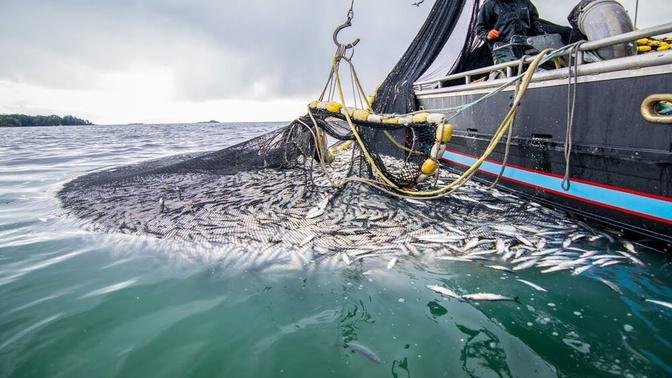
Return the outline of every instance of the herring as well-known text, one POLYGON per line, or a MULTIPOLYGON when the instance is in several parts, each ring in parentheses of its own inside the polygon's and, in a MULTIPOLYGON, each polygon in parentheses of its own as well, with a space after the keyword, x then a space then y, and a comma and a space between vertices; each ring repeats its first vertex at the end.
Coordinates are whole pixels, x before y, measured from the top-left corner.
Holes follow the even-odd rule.
POLYGON ((477 238, 471 238, 473 239, 469 239, 465 244, 463 248, 463 251, 467 251, 477 246, 479 242, 479 239, 477 238))
POLYGON ((477 293, 473 294, 468 294, 461 297, 464 299, 470 301, 518 301, 518 298, 512 298, 496 294, 486 293, 477 293))
POLYGON ((672 303, 661 301, 649 299, 645 299, 646 302, 648 302, 656 304, 672 309, 672 303))
POLYGON ((424 235, 420 235, 414 236, 417 240, 433 243, 452 243, 463 240, 463 237, 455 236, 451 236, 439 234, 428 234, 424 235))
POLYGON ((599 278, 600 281, 614 291, 622 295, 623 294, 621 290, 617 285, 612 282, 605 279, 599 278))
POLYGON ((382 362, 378 355, 374 352, 365 346, 355 342, 349 342, 345 344, 345 348, 349 349, 353 353, 357 353, 361 355, 378 364, 382 362))
POLYGON ((538 291, 545 292, 547 292, 547 290, 540 286, 528 281, 520 279, 518 279, 516 280, 527 285, 533 288, 538 291))
POLYGON ((636 252, 634 245, 631 242, 624 240, 623 239, 622 243, 624 247, 625 247, 627 251, 633 253, 633 254, 637 254, 637 250, 636 252))
POLYGON ((494 265, 486 265, 486 267, 497 270, 502 271, 508 272, 509 273, 513 273, 513 272, 510 268, 502 266, 494 265))
POLYGON ((437 259, 442 260, 449 261, 466 262, 470 262, 473 260, 465 257, 445 256, 439 256, 441 257, 437 257, 437 259))
POLYGON ((539 261, 535 259, 532 259, 515 266, 514 266, 512 270, 514 271, 518 271, 527 269, 533 267, 539 261))
POLYGON ((460 300, 462 300, 462 296, 459 295, 453 291, 444 287, 436 285, 427 285, 426 287, 431 290, 442 295, 443 296, 460 300))
POLYGON ((576 275, 574 276, 580 275, 594 266, 590 264, 589 264, 578 268, 577 268, 573 270, 572 275, 576 275))
POLYGON ((520 235, 516 235, 516 239, 525 245, 529 247, 534 247, 534 245, 531 241, 520 235))

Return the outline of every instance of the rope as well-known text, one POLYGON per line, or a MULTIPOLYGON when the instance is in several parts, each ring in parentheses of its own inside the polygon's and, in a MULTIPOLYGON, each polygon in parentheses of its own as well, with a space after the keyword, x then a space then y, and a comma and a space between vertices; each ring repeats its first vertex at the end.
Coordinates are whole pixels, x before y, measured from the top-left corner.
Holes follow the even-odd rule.
MULTIPOLYGON (((547 49, 537 55, 522 78, 520 85, 520 91, 516 95, 512 108, 502 122, 482 156, 468 169, 463 174, 450 184, 437 189, 423 192, 414 191, 400 188, 388 179, 384 173, 380 170, 364 143, 347 111, 345 117, 361 150, 375 177, 382 181, 386 185, 400 194, 412 197, 427 197, 438 198, 451 193, 466 183, 478 170, 482 164, 492 153, 505 134, 512 125, 518 110, 521 101, 528 88, 534 73, 543 60, 553 55, 551 49, 547 49)), ((341 102, 345 104, 345 98, 342 86, 339 67, 341 60, 346 60, 353 69, 352 63, 341 55, 337 53, 334 58, 332 63, 336 85, 341 102)), ((355 79, 362 94, 363 92, 358 77, 355 72, 355 79)))
POLYGON ((581 42, 580 42, 573 46, 573 51, 569 56, 569 65, 567 100, 567 122, 565 140, 563 149, 565 162, 565 171, 561 185, 562 189, 567 192, 571 187, 570 177, 571 171, 571 156, 573 144, 573 130, 577 92, 578 80, 578 66, 581 42))
MULTIPOLYGON (((328 171, 322 153, 322 149, 318 139, 318 135, 314 133, 311 127, 299 119, 298 121, 309 130, 313 138, 319 161, 322 169, 327 179, 331 185, 335 187, 340 187, 333 180, 328 171)), ((316 119, 314 117, 309 106, 308 108, 308 113, 315 126, 315 131, 319 130, 316 119)))
MULTIPOLYGON (((425 199, 431 199, 440 198, 450 194, 461 187, 473 177, 493 152, 504 137, 508 133, 505 164, 508 159, 510 145, 512 137, 512 128, 521 102, 539 65, 564 54, 568 49, 578 51, 579 44, 567 46, 558 50, 547 49, 538 54, 533 60, 524 74, 520 74, 515 78, 475 101, 452 109, 458 111, 451 118, 502 91, 512 84, 517 83, 514 99, 510 110, 499 126, 481 157, 459 177, 449 184, 433 190, 419 191, 401 188, 389 179, 379 166, 365 144, 357 126, 353 122, 347 107, 340 72, 340 64, 343 60, 349 65, 355 103, 357 107, 357 97, 363 98, 362 104, 366 103, 368 110, 372 112, 371 106, 368 102, 360 81, 350 57, 346 56, 347 50, 352 49, 354 44, 347 46, 337 43, 338 48, 332 60, 332 70, 328 82, 332 82, 338 94, 339 99, 345 110, 343 114, 360 149, 374 177, 379 181, 351 178, 345 179, 342 183, 354 181, 371 185, 390 194, 402 197, 409 197, 425 199)), ((354 1, 352 0, 351 7, 348 13, 348 25, 354 14, 352 8, 354 1)), ((415 152, 396 142, 395 145, 409 152, 415 152)), ((573 121, 574 103, 570 109, 573 121)), ((310 114, 316 127, 318 122, 310 114)), ((394 140, 386 131, 387 139, 394 140)), ((568 144, 571 152, 571 136, 568 144)), ((406 114, 407 115, 420 113, 419 111, 406 114)), ((518 72, 522 71, 523 60, 518 72)), ((576 90, 574 90, 574 102, 576 95, 576 90)), ((567 128, 572 128, 569 122, 567 128)), ((322 157, 318 154, 322 164, 322 157)))
MULTIPOLYGON (((453 118, 465 111, 505 90, 507 88, 517 83, 523 78, 524 74, 521 74, 504 83, 492 91, 480 98, 470 103, 454 107, 433 109, 433 111, 445 113, 446 112, 455 112, 448 120, 453 118)), ((575 44, 568 45, 554 51, 542 60, 539 65, 540 65, 559 57, 567 53, 567 51, 572 49, 577 45, 575 44)), ((420 110, 405 114, 406 115, 412 115, 425 112, 427 110, 420 110)))
MULTIPOLYGON (((373 171, 374 175, 390 187, 399 190, 400 188, 386 177, 377 165, 365 145, 361 137, 348 112, 346 111, 344 115, 367 162, 373 171)), ((339 70, 340 61, 344 60, 351 65, 353 64, 346 58, 338 54, 334 58, 332 64, 334 68, 336 87, 342 104, 345 104, 345 98, 339 70)), ((355 78, 361 91, 361 86, 357 77, 355 78)))
MULTIPOLYGON (((505 153, 501 169, 498 175, 489 188, 491 189, 497 186, 501 179, 503 175, 507 165, 510 152, 510 147, 512 139, 513 131, 515 124, 515 119, 508 131, 507 140, 505 148, 505 153)), ((524 62, 527 56, 523 56, 519 64, 518 69, 518 73, 519 75, 523 74, 524 62)), ((520 81, 518 81, 514 92, 514 95, 520 91, 520 81)))

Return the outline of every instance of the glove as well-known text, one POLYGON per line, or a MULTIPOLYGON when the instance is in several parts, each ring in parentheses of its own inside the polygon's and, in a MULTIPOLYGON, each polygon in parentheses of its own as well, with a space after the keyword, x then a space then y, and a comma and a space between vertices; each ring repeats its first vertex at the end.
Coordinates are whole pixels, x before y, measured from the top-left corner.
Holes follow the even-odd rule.
POLYGON ((499 39, 501 34, 500 33, 497 29, 493 29, 489 31, 486 38, 489 42, 495 41, 499 39))

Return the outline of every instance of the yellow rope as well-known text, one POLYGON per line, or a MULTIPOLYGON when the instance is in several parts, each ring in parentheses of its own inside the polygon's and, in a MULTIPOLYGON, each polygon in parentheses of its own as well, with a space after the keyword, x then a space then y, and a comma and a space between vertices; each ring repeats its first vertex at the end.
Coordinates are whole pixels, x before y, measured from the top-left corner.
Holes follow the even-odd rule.
MULTIPOLYGON (((354 125, 348 111, 345 111, 344 114, 353 134, 369 165, 374 173, 374 175, 390 187, 400 191, 400 188, 386 177, 375 162, 370 154, 357 130, 356 126, 354 125)), ((344 58, 336 55, 333 60, 333 64, 335 75, 336 85, 339 95, 342 104, 345 106, 345 98, 340 77, 339 66, 340 59, 344 58)))
MULTIPOLYGON (((534 74, 543 58, 550 53, 553 49, 547 49, 538 54, 530 65, 521 81, 520 90, 516 96, 511 109, 504 119, 495 133, 488 146, 479 159, 473 164, 459 177, 449 184, 434 190, 424 191, 416 191, 400 188, 388 179, 375 162, 365 145, 361 137, 348 112, 344 112, 345 117, 354 135, 356 140, 375 176, 388 186, 401 194, 412 197, 422 197, 426 199, 439 197, 450 193, 462 186, 479 170, 481 166, 493 152, 513 123, 521 101, 528 88, 534 74)), ((365 96, 358 77, 350 60, 342 56, 335 55, 332 62, 334 75, 341 103, 345 106, 345 98, 340 77, 339 66, 340 60, 345 60, 350 66, 358 88, 361 94, 365 96)), ((370 103, 367 107, 371 110, 370 103)))

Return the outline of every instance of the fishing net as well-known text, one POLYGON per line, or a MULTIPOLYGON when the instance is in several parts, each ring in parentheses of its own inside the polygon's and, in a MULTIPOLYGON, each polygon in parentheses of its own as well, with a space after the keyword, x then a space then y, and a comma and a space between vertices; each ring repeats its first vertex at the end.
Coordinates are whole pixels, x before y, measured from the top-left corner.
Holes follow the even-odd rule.
MULTIPOLYGON (((229 235, 237 235, 237 231, 246 230, 241 235, 255 235, 254 228, 249 228, 250 224, 259 221, 261 214, 269 214, 268 222, 284 222, 306 230, 305 220, 321 217, 329 204, 320 201, 349 192, 350 186, 367 185, 369 189, 400 195, 425 190, 441 183, 439 161, 453 128, 445 123, 443 114, 375 114, 361 86, 347 51, 355 46, 341 45, 334 36, 338 47, 331 74, 319 99, 310 104, 307 114, 298 118, 283 128, 240 144, 214 152, 168 158, 91 174, 76 179, 64 186, 59 195, 65 209, 72 214, 89 221, 93 227, 100 230, 152 234, 159 237, 177 236, 185 239, 221 242, 229 235), (347 107, 340 75, 342 61, 348 64, 353 92, 347 95, 354 106, 347 107), (295 211, 301 220, 291 221, 277 215, 295 211)), ((414 44, 440 34, 450 34, 464 6, 464 1, 438 1, 431 11, 436 24, 427 24, 414 44)), ((398 100, 388 96, 375 100, 377 105, 393 104, 398 100)), ((276 230, 253 239, 267 241, 277 236, 276 230)), ((365 197, 348 199, 351 203, 363 202, 365 197)), ((336 31, 348 26, 353 14, 349 13, 348 21, 336 31)), ((280 233, 292 240, 292 232, 280 233)), ((419 50, 412 54, 416 57, 425 53, 419 50)), ((437 48, 443 42, 433 41, 437 48)))
MULTIPOLYGON (((373 107, 377 112, 386 113, 406 113, 415 111, 417 107, 413 89, 413 85, 416 81, 432 64, 443 49, 458 23, 463 10, 468 1, 462 0, 437 0, 434 5, 426 21, 412 43, 381 85, 377 92, 377 100, 373 107)), ((476 11, 478 7, 478 0, 473 5, 473 15, 468 29, 470 34, 474 28, 476 11)), ((472 38, 465 38, 470 42, 472 38)), ((461 50, 465 51, 467 45, 461 50)))
MULTIPOLYGON (((339 46, 332 73, 320 98, 309 105, 307 113, 282 128, 240 144, 212 152, 177 156, 91 173, 67 183, 57 194, 66 212, 84 221, 85 226, 95 231, 152 236, 159 238, 231 246, 251 259, 295 253, 302 265, 325 258, 343 260, 347 265, 370 256, 390 256, 392 266, 399 255, 465 259, 469 261, 500 258, 513 263, 522 258, 542 259, 534 251, 548 252, 546 245, 568 245, 580 239, 595 243, 612 237, 565 218, 559 213, 466 180, 450 191, 451 197, 437 196, 431 200, 412 199, 414 193, 432 193, 432 187, 448 188, 463 177, 439 167, 439 162, 452 131, 442 114, 375 114, 365 97, 345 50, 339 46), (346 108, 338 64, 341 60, 350 64, 353 93, 355 106, 346 108)), ((378 104, 395 102, 385 97, 378 104)))
MULTIPOLYGON (((211 251, 213 245, 224 247, 225 253, 216 255, 222 262, 246 269, 266 269, 326 267, 370 261, 393 266, 397 260, 406 259, 436 265, 435 260, 482 261, 509 261, 511 269, 531 268, 529 261, 543 267, 552 262, 557 265, 557 255, 545 256, 560 246, 584 242, 593 244, 609 242, 611 237, 570 219, 555 211, 469 181, 450 197, 427 201, 390 196, 372 186, 352 184, 334 186, 331 182, 356 177, 372 177, 369 167, 356 147, 334 156, 327 170, 322 170, 314 156, 317 152, 311 132, 299 122, 294 122, 280 130, 216 152, 166 158, 90 174, 68 182, 58 195, 67 212, 83 219, 85 227, 95 231, 148 236, 203 245, 211 251)), ((581 248, 571 252, 563 252, 563 263, 581 262, 581 248)), ((456 175, 444 170, 436 178, 439 185, 454 180, 456 175)), ((341 124, 326 118, 335 133, 347 133, 341 124)), ((379 152, 380 160, 395 158, 379 152)), ((394 150, 399 148, 393 144, 380 149, 394 150)))
MULTIPOLYGON (((94 173, 80 177, 66 184, 59 194, 64 207, 80 217, 93 218, 105 228, 140 230, 147 228, 147 221, 155 214, 171 214, 177 210, 172 200, 186 201, 188 197, 192 205, 186 210, 180 205, 180 215, 204 204, 226 202, 223 196, 234 202, 246 198, 250 191, 257 193, 255 201, 265 203, 268 199, 262 189, 266 185, 275 186, 286 180, 295 190, 293 194, 308 198, 321 191, 317 187, 341 188, 348 177, 376 179, 360 148, 353 142, 355 138, 343 115, 313 108, 309 114, 299 118, 283 128, 222 150, 195 155, 182 155, 94 173), (235 183, 241 190, 237 193, 216 193, 218 189, 235 183), (263 177, 264 186, 257 181, 257 177, 263 177), (132 219, 140 214, 147 219, 132 219)), ((432 145, 436 127, 428 123, 408 125, 387 125, 362 122, 356 127, 384 174, 400 186, 413 186, 419 174, 419 167, 427 156, 432 145)), ((162 236, 169 232, 163 227, 150 232, 162 236)))

